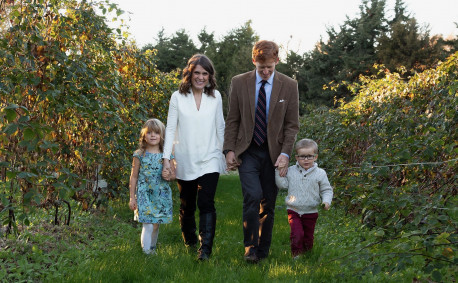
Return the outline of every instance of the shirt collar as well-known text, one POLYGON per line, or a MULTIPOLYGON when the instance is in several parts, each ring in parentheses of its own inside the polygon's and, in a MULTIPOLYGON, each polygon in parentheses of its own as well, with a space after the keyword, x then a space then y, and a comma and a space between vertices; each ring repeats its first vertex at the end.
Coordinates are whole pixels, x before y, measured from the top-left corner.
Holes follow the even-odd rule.
POLYGON ((317 168, 318 166, 318 165, 315 161, 314 164, 311 168, 307 169, 307 170, 300 166, 298 161, 297 163, 296 161, 296 166, 297 170, 301 172, 302 173, 303 171, 306 175, 307 174, 311 172, 317 168))
MULTIPOLYGON (((262 80, 262 79, 258 73, 256 69, 255 71, 256 75, 256 85, 258 85, 262 80)), ((274 76, 275 74, 275 70, 267 81, 268 84, 272 85, 274 76)))

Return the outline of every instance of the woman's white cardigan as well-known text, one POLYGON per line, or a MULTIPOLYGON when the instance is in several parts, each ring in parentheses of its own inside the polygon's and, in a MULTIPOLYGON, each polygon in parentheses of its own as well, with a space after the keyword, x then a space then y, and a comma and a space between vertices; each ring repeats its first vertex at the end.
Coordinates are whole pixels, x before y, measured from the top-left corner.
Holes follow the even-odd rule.
POLYGON ((225 125, 222 108, 222 101, 221 94, 216 90, 214 90, 215 98, 204 93, 201 100, 200 108, 198 111, 192 91, 186 95, 181 94, 177 91, 173 93, 170 101, 167 122, 163 158, 171 159, 172 150, 177 164, 176 178, 183 180, 194 180, 205 174, 216 172, 223 173, 225 162, 222 152, 225 125))

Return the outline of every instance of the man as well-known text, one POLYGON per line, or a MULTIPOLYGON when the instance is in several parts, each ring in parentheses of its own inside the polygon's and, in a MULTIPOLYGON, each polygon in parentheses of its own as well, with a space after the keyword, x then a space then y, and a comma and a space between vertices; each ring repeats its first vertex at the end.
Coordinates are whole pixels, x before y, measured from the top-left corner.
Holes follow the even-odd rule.
POLYGON ((227 170, 234 170, 238 168, 244 200, 243 205, 243 225, 245 253, 244 257, 247 262, 255 263, 268 256, 271 243, 275 205, 278 189, 275 184, 275 166, 279 170, 280 176, 286 176, 289 160, 299 127, 298 90, 297 82, 286 76, 274 70, 279 61, 278 53, 280 48, 274 42, 262 40, 253 45, 252 60, 256 70, 235 76, 232 80, 229 95, 229 111, 227 115, 223 149, 226 156, 227 170))

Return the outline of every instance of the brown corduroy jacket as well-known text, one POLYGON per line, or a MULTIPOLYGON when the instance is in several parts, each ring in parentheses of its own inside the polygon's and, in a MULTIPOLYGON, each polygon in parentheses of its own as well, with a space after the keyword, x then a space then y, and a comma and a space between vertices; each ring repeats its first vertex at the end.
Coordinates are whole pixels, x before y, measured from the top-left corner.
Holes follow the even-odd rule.
MULTIPOLYGON (((299 101, 298 86, 296 81, 277 71, 275 72, 269 106, 267 133, 267 138, 270 155, 273 165, 281 153, 285 153, 291 155, 296 136, 299 130, 299 101)), ((240 164, 240 156, 249 146, 252 140, 255 123, 255 97, 256 69, 249 72, 235 76, 232 80, 229 95, 229 111, 227 115, 223 150, 233 150, 237 159, 240 164)))

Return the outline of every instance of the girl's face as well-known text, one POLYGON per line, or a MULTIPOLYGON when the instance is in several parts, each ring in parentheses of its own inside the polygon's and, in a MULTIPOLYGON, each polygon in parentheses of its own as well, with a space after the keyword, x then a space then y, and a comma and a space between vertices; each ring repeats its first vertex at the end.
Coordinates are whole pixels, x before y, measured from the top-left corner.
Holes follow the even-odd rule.
POLYGON ((202 92, 204 88, 208 83, 210 74, 201 66, 197 64, 193 71, 191 81, 193 92, 202 92))
POLYGON ((147 132, 144 138, 144 139, 148 146, 158 146, 160 143, 161 139, 160 134, 154 131, 149 131, 151 132, 147 132))

